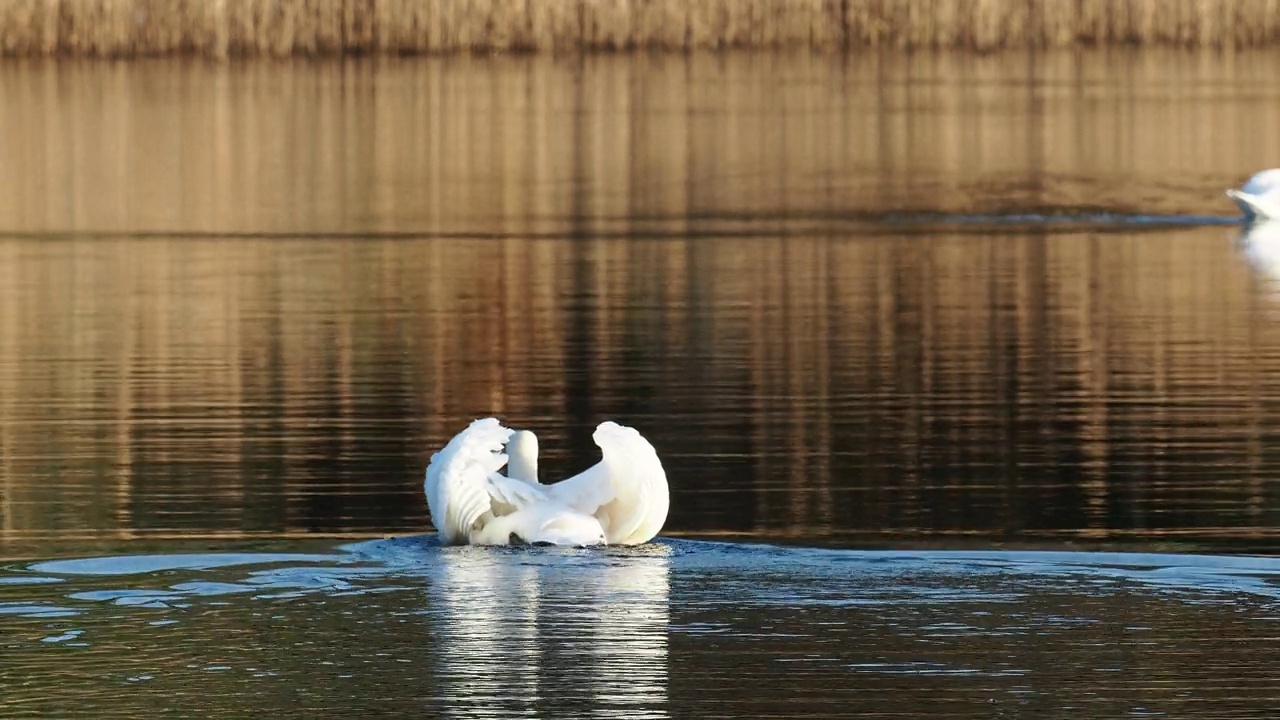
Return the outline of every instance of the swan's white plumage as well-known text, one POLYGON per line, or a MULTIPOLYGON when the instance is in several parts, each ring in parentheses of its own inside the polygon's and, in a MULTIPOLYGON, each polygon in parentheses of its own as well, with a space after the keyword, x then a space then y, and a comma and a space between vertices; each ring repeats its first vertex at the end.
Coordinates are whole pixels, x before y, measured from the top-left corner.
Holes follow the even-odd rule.
POLYGON ((552 501, 545 488, 535 483, 519 480, 503 475, 498 472, 491 472, 488 477, 488 490, 491 501, 491 507, 498 505, 494 508, 495 514, 508 514, 514 510, 540 504, 546 504, 552 501), (510 506, 510 510, 501 506, 510 506))
POLYGON ((599 522, 593 516, 571 511, 557 503, 540 503, 517 509, 510 514, 495 516, 472 534, 471 543, 481 545, 507 545, 512 534, 527 542, 580 546, 607 544, 606 536, 599 522))
POLYGON ((492 418, 475 421, 433 457, 426 476, 425 489, 433 523, 447 543, 505 544, 512 533, 526 542, 585 545, 601 543, 634 545, 648 542, 660 531, 669 510, 669 492, 665 472, 654 448, 636 430, 609 421, 599 425, 592 436, 602 453, 602 460, 584 472, 553 485, 540 484, 537 477, 537 438, 525 430, 514 434, 492 418), (503 464, 508 464, 508 476, 499 472, 503 464))
POLYGON ((1280 187, 1280 168, 1259 171, 1247 181, 1242 188, 1244 192, 1257 195, 1265 194, 1280 187))
POLYGON ((1229 190, 1225 193, 1234 200, 1248 219, 1280 219, 1280 169, 1271 169, 1259 172, 1253 176, 1238 190, 1229 190))

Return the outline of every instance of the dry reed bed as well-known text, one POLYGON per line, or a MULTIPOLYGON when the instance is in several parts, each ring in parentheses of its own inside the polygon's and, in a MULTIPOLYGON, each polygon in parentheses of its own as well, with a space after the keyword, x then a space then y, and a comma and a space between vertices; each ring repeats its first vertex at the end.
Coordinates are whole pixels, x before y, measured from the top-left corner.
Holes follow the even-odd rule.
POLYGON ((1 0, 0 5, 0 54, 122 56, 185 53, 214 56, 384 52, 401 54, 511 51, 816 47, 943 47, 991 50, 1013 47, 1130 44, 1199 47, 1244 47, 1266 45, 1280 41, 1280 0, 1 0))

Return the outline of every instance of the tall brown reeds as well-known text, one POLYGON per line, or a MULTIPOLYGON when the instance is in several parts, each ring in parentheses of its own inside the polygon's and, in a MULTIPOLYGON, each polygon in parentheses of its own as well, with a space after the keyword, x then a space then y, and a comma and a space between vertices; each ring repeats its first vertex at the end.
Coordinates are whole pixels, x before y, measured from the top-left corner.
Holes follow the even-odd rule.
POLYGON ((3 0, 0 4, 0 54, 122 56, 186 53, 210 56, 357 53, 377 52, 398 54, 570 50, 688 49, 809 47, 827 49, 874 46, 963 48, 984 51, 1015 47, 1130 44, 1199 47, 1245 47, 1280 42, 1280 0, 3 0))

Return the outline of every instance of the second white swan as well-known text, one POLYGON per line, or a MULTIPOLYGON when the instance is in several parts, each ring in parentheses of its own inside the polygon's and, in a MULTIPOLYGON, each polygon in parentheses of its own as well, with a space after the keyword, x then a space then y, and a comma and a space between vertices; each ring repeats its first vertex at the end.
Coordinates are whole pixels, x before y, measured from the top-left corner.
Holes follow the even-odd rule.
POLYGON ((1263 220, 1280 219, 1280 169, 1271 169, 1259 172, 1251 177, 1239 190, 1227 190, 1226 194, 1235 201, 1249 220, 1259 219, 1263 220))

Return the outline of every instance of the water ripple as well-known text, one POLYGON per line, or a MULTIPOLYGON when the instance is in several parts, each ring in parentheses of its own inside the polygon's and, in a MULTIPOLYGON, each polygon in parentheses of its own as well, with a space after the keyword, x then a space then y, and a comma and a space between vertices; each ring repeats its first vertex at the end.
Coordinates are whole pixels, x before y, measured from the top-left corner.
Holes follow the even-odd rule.
MULTIPOLYGON (((419 707, 444 717, 571 717, 582 713, 652 718, 705 716, 738 701, 729 689, 749 684, 758 698, 792 697, 798 708, 842 707, 860 675, 904 683, 979 679, 987 685, 948 685, 956 699, 997 689, 1001 697, 1083 699, 1080 672, 1107 677, 1089 690, 1109 708, 1146 694, 1146 672, 1120 659, 1138 651, 1160 659, 1162 674, 1208 698, 1259 698, 1269 691, 1247 679, 1225 686, 1262 648, 1263 629, 1276 621, 1280 559, 1141 553, 826 550, 671 539, 639 548, 594 549, 441 547, 431 535, 347 543, 326 553, 238 552, 41 560, 9 572, 41 582, 0 584, 0 629, 11 639, 1 682, 58 649, 83 680, 80 692, 103 693, 103 681, 196 689, 215 698, 264 690, 278 679, 320 676, 334 691, 308 690, 341 707, 343 686, 364 703, 385 683, 418 682, 419 707), (1221 662, 1208 666, 1186 648, 1211 645, 1221 662), (785 689, 772 668, 787 667, 785 689)), ((913 713, 929 713, 930 703, 918 697, 910 703, 913 713)), ((115 706, 143 711, 135 696, 115 706)), ((1166 705, 1148 700, 1142 705, 1163 711, 1166 705)))

